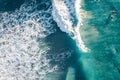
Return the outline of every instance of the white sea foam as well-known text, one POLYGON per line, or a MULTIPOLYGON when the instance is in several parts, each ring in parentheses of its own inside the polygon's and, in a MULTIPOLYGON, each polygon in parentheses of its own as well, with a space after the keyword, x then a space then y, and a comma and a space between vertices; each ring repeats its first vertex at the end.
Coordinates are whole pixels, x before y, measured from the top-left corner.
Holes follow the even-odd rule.
MULTIPOLYGON (((37 42, 38 37, 39 38, 44 38, 52 33, 56 32, 54 26, 48 21, 51 21, 52 17, 47 17, 46 13, 47 14, 51 13, 51 5, 46 11, 42 10, 38 10, 36 9, 38 5, 35 0, 30 0, 30 2, 26 3, 23 4, 20 8, 21 9, 16 10, 13 12, 1 12, 0 15, 0 80, 41 80, 45 79, 45 75, 58 69, 58 65, 51 66, 49 62, 51 60, 46 58, 47 53, 50 49, 50 48, 42 39, 40 43, 37 42)), ((82 41, 80 35, 79 30, 80 18, 79 20, 79 24, 75 27, 74 28, 72 27, 73 23, 73 18, 70 13, 74 13, 76 11, 77 13, 75 14, 78 18, 79 10, 78 13, 77 11, 79 7, 75 4, 76 5, 75 9, 73 5, 74 1, 75 0, 73 0, 70 4, 68 0, 66 0, 66 4, 62 1, 64 0, 53 0, 52 7, 53 5, 53 9, 52 14, 54 19, 57 23, 61 30, 69 34, 76 42, 78 46, 82 51, 86 52, 87 50, 82 41)), ((58 54, 55 58, 56 59, 58 63, 66 58, 66 53, 69 58, 71 52, 63 52, 59 55, 63 57, 60 57, 60 59, 58 54)))
POLYGON ((57 23, 59 28, 63 31, 67 33, 72 34, 70 33, 74 31, 73 30, 72 27, 68 27, 73 25, 72 24, 72 23, 70 19, 70 16, 68 8, 67 9, 66 5, 63 0, 53 0, 52 7, 53 5, 53 9, 52 14, 54 19, 57 23))
POLYGON ((55 31, 55 30, 51 24, 49 22, 51 18, 45 17, 43 16, 46 15, 41 13, 45 11, 37 11, 37 10, 32 12, 32 10, 38 5, 34 2, 31 2, 29 5, 25 3, 21 6, 19 10, 15 10, 15 12, 6 12, 0 13, 0 80, 43 80, 46 74, 54 71, 57 67, 57 65, 51 67, 49 63, 51 61, 45 57, 45 56, 47 52, 50 48, 43 40, 42 42, 41 40, 40 45, 37 41, 38 38, 44 38, 52 33, 56 32, 55 31), (51 29, 52 27, 52 31, 51 29))
POLYGON ((81 38, 79 29, 80 29, 81 24, 82 26, 82 16, 80 14, 80 5, 81 1, 79 0, 75 0, 75 1, 73 0, 73 3, 69 5, 69 1, 70 0, 53 0, 53 5, 52 3, 53 9, 52 14, 55 21, 57 22, 58 26, 61 30, 62 31, 68 33, 76 42, 76 43, 80 49, 84 52, 88 52, 88 48, 86 47, 85 47, 84 43, 81 38), (75 27, 71 26, 74 24, 71 19, 72 18, 71 13, 75 13, 76 17, 78 20, 78 22, 76 26, 75 27), (71 6, 74 5, 73 7, 68 7, 70 6, 71 6), (69 6, 67 7, 68 4, 69 6), (69 9, 70 8, 72 9, 69 9))

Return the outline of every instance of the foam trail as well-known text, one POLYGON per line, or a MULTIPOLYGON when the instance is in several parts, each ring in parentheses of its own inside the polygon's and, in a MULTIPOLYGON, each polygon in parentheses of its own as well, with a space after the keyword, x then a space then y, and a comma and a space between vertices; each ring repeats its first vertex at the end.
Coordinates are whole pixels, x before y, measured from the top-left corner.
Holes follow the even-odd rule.
POLYGON ((79 29, 80 29, 81 24, 82 26, 82 21, 80 13, 80 8, 81 0, 76 0, 75 2, 73 1, 75 6, 72 6, 76 8, 72 8, 76 10, 75 11, 74 13, 77 13, 75 14, 78 19, 78 22, 76 26, 74 27, 71 25, 75 24, 70 20, 72 19, 71 12, 73 11, 75 10, 70 11, 69 10, 67 6, 66 5, 66 4, 70 5, 69 4, 68 2, 70 1, 66 0, 64 1, 62 0, 53 0, 53 5, 52 3, 53 9, 52 14, 55 21, 57 22, 58 26, 61 30, 62 31, 68 33, 72 38, 73 39, 75 40, 77 45, 77 46, 82 50, 80 51, 87 52, 90 50, 86 47, 85 47, 84 43, 81 38, 79 29), (68 3, 65 4, 65 1, 68 3))
POLYGON ((78 23, 76 27, 75 26, 76 39, 78 41, 76 41, 78 45, 79 43, 78 47, 80 47, 82 51, 87 52, 90 50, 86 47, 85 47, 84 43, 81 38, 80 31, 79 30, 82 24, 82 17, 80 13, 80 5, 82 2, 82 0, 77 0, 75 1, 75 5, 76 9, 75 7, 76 11, 76 15, 78 19, 78 23))
POLYGON ((68 9, 65 4, 62 0, 53 0, 52 7, 53 5, 53 9, 52 14, 55 21, 57 22, 58 26, 62 31, 67 33, 71 35, 73 31, 73 28, 69 26, 72 26, 72 22, 70 21, 70 17, 68 9))

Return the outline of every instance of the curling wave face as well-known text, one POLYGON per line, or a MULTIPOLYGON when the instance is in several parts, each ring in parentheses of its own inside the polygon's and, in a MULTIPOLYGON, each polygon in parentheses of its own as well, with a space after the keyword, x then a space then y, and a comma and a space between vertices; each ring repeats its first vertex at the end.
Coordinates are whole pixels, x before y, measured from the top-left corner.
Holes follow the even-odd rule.
POLYGON ((88 52, 89 50, 84 44, 84 43, 81 38, 80 33, 80 28, 82 24, 82 18, 81 20, 82 16, 80 14, 80 4, 83 2, 79 0, 74 0, 76 1, 72 0, 73 1, 65 0, 53 0, 53 5, 52 3, 53 8, 52 15, 53 15, 53 19, 57 22, 58 26, 61 30, 62 31, 68 33, 72 38, 73 39, 75 40, 77 45, 80 49, 80 50, 84 52, 88 52))

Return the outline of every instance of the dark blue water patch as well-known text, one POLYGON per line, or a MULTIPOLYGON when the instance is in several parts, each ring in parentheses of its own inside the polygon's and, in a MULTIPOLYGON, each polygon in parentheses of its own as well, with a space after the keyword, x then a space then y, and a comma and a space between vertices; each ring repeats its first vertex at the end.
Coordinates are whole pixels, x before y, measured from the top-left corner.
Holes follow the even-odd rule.
POLYGON ((24 2, 26 0, 1 0, 0 3, 0 11, 4 11, 2 12, 7 11, 13 11, 20 8, 20 7, 24 2))
POLYGON ((36 9, 41 10, 46 10, 50 7, 45 3, 42 3, 38 5, 40 6, 36 9))
POLYGON ((39 2, 39 6, 36 8, 39 10, 47 10, 52 6, 52 2, 49 0, 45 1, 43 1, 39 2))
POLYGON ((75 75, 75 80, 87 80, 87 79, 83 70, 81 66, 82 64, 81 63, 77 63, 75 67, 75 71, 76 69, 75 73, 76 77, 75 75))
POLYGON ((51 2, 53 0, 36 0, 38 4, 39 3, 45 2, 43 3, 47 2, 51 2))
MULTIPOLYGON (((48 57, 51 58, 52 58, 52 61, 51 62, 53 65, 59 63, 59 64, 57 65, 62 66, 65 68, 60 70, 62 71, 66 71, 69 66, 70 68, 70 66, 74 68, 75 68, 75 72, 76 78, 75 80, 86 80, 85 74, 83 70, 82 63, 77 61, 79 60, 77 59, 79 59, 81 55, 79 55, 83 53, 81 52, 80 51, 78 47, 77 48, 75 41, 73 40, 72 39, 69 35, 63 32, 61 32, 59 28, 58 28, 56 32, 48 36, 47 37, 45 40, 48 45, 52 47, 51 48, 49 52, 48 53, 49 55, 53 55, 48 57), (59 60, 63 63, 62 64, 58 62, 54 62, 56 61, 55 60, 54 58, 53 60, 53 56, 61 54, 60 52, 62 51, 63 52, 69 51, 72 50, 71 55, 68 59, 66 54, 66 59, 64 60, 59 60)), ((60 55, 58 59, 57 57, 57 61, 62 57, 60 55)), ((65 80, 66 77, 65 77, 62 79, 60 80, 65 80)))

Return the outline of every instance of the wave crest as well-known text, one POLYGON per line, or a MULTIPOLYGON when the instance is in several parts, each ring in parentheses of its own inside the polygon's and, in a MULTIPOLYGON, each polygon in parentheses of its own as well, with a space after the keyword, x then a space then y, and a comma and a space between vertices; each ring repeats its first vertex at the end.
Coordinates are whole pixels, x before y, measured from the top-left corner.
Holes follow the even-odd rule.
POLYGON ((80 34, 80 30, 79 30, 82 24, 82 19, 81 19, 82 17, 80 15, 80 2, 81 1, 77 0, 70 2, 73 4, 70 4, 68 0, 62 1, 64 0, 53 0, 53 5, 52 3, 53 8, 52 15, 53 15, 53 19, 57 22, 58 26, 61 30, 62 31, 68 33, 72 38, 73 39, 75 40, 78 47, 84 52, 88 52, 89 49, 86 47, 85 47, 84 43, 81 38, 80 34), (73 15, 74 13, 74 17, 73 15), (73 7, 70 7, 71 6, 73 7), (74 20, 76 21, 73 21, 74 20))

